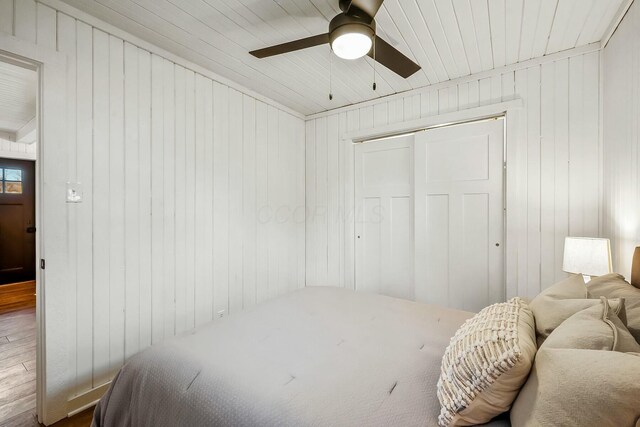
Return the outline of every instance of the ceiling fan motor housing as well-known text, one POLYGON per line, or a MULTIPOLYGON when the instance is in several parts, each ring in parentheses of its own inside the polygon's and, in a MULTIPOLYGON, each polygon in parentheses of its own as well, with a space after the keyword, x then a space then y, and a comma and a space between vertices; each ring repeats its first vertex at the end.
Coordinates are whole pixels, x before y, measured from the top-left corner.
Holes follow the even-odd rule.
POLYGON ((376 29, 376 24, 374 20, 367 16, 353 15, 349 15, 342 13, 334 17, 331 21, 329 27, 329 37, 331 45, 340 36, 349 33, 358 33, 366 35, 372 39, 375 37, 376 29))

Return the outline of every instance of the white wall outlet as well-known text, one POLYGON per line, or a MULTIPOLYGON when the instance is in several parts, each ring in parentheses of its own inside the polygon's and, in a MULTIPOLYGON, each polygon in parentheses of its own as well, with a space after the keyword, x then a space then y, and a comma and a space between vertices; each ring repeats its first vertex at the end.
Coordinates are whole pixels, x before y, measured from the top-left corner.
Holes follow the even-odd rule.
POLYGON ((224 317, 226 314, 226 310, 221 310, 217 312, 217 317, 220 318, 224 317))
POLYGON ((83 199, 82 187, 81 183, 77 183, 67 182, 66 189, 66 203, 81 203, 83 199))

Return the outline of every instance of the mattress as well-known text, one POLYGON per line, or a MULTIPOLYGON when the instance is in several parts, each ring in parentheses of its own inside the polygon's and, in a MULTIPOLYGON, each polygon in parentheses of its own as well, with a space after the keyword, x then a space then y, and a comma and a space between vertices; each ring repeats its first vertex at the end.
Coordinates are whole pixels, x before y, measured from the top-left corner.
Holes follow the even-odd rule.
MULTIPOLYGON (((325 287, 309 287, 275 299, 152 347, 130 359, 115 377, 110 388, 96 408, 93 425, 97 426, 437 426, 440 406, 436 395, 441 359, 450 338, 471 313, 382 296, 325 287)), ((509 425, 507 420, 493 423, 509 425)))

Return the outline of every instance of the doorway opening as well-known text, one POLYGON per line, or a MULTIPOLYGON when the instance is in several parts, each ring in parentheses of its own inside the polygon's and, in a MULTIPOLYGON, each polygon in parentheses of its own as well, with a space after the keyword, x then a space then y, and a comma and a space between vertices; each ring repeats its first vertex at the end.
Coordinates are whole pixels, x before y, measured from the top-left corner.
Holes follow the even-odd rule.
POLYGON ((0 308, 0 425, 31 425, 36 419, 36 349, 37 343, 36 302, 36 182, 37 120, 39 84, 38 72, 33 68, 0 56, 0 308))
POLYGON ((355 285, 356 289, 467 310, 475 311, 506 298, 504 246, 505 242, 505 123, 504 116, 433 127, 392 137, 366 141, 355 145, 355 285))

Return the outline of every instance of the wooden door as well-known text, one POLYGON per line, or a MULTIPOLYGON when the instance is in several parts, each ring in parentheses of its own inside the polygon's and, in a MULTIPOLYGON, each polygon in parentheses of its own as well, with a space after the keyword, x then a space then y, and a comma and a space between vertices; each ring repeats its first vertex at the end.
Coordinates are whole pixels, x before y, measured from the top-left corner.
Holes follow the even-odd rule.
POLYGON ((413 154, 413 135, 391 139, 358 144, 355 149, 356 193, 356 289, 369 292, 409 299, 414 299, 413 272, 413 176, 412 170, 413 154))
POLYGON ((504 137, 504 120, 498 119, 427 130, 416 134, 415 145, 415 279, 417 300, 472 311, 476 311, 493 303, 504 300, 505 290, 503 267, 504 215, 503 205, 504 137))
POLYGON ((31 280, 35 280, 35 169, 33 161, 0 159, 0 285, 5 284, 31 280))

